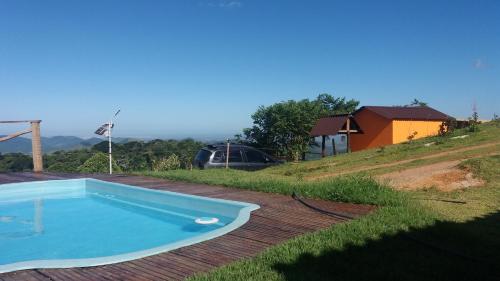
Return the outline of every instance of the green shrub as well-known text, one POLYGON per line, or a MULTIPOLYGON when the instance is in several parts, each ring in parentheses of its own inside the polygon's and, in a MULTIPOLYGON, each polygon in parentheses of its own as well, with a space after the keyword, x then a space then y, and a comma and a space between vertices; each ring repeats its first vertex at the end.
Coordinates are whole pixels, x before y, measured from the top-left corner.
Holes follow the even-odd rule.
POLYGON ((0 172, 9 171, 18 172, 22 171, 31 170, 33 169, 33 164, 31 156, 22 154, 23 153, 9 153, 2 155, 0 152, 0 172))
POLYGON ((181 162, 179 158, 176 154, 172 154, 167 158, 163 158, 159 160, 154 160, 153 163, 153 171, 162 171, 175 170, 180 168, 181 166, 181 162))
POLYGON ((73 162, 72 164, 71 161, 69 164, 63 163, 55 163, 47 167, 46 170, 50 172, 63 172, 70 173, 78 171, 78 168, 81 166, 75 166, 73 162))
MULTIPOLYGON (((109 160, 107 155, 103 153, 99 152, 96 152, 92 157, 85 161, 82 165, 78 167, 78 172, 83 173, 105 173, 109 172, 109 160)), ((121 168, 117 165, 115 161, 113 159, 112 164, 113 171, 118 172, 122 172, 121 168)))

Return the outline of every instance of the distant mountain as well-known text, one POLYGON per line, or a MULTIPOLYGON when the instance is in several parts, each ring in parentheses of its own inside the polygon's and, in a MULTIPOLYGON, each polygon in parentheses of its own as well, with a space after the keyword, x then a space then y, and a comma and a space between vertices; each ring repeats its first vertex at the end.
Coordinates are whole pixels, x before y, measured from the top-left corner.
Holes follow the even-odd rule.
MULTIPOLYGON (((42 147, 43 153, 49 153, 60 150, 72 150, 84 148, 89 148, 96 144, 106 140, 104 138, 100 138, 92 137, 94 138, 85 139, 73 136, 56 136, 52 137, 41 137, 42 147)), ((26 138, 22 137, 18 137, 4 142, 0 142, 0 153, 6 153, 17 152, 21 153, 30 154, 31 152, 31 139, 26 138)), ((131 141, 133 139, 127 138, 113 138, 113 142, 120 143, 131 141)))

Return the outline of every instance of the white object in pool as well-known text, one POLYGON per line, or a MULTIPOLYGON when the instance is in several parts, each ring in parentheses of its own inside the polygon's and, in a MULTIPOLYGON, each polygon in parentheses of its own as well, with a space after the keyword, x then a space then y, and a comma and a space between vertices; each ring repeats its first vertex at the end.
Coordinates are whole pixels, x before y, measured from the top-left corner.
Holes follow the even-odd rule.
POLYGON ((195 223, 200 224, 206 225, 210 224, 214 224, 218 222, 219 220, 218 218, 212 217, 200 217, 195 219, 195 223))

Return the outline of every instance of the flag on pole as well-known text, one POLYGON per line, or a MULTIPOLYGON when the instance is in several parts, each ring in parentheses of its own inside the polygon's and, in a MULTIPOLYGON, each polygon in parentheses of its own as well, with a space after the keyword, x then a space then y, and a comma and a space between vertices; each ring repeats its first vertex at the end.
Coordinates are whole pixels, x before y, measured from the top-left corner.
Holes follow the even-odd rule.
MULTIPOLYGON (((100 135, 108 136, 109 134, 109 123, 106 123, 102 125, 95 131, 95 134, 100 135)), ((112 124, 111 127, 112 129, 114 126, 114 124, 112 124)))

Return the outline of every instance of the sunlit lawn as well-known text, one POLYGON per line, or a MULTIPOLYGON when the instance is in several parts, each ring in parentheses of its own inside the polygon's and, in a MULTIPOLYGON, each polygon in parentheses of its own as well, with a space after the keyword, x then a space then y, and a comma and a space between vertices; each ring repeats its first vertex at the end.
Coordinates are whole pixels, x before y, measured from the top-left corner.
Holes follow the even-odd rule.
MULTIPOLYGON (((304 170, 337 161, 346 167, 360 161, 364 164, 393 161, 412 155, 429 154, 433 151, 413 152, 403 146, 386 148, 381 157, 376 150, 336 158, 295 165, 288 165, 258 172, 248 172, 225 170, 149 172, 144 174, 176 180, 203 183, 289 195, 294 191, 311 198, 378 205, 378 209, 370 215, 320 231, 304 235, 270 248, 254 258, 233 263, 208 273, 193 277, 192 280, 491 280, 500 280, 500 187, 499 182, 500 156, 490 156, 468 160, 461 165, 487 182, 486 186, 448 193, 431 190, 412 192, 397 192, 365 176, 357 175, 337 177, 321 181, 311 182, 286 174, 295 169, 304 170), (465 204, 437 201, 441 199, 466 202, 465 204), (362 160, 371 155, 379 160, 362 160)), ((482 130, 461 143, 448 144, 445 140, 441 147, 431 148, 434 152, 467 145, 495 141, 498 127, 491 125, 482 125, 482 130)), ((422 142, 414 148, 418 151, 424 151, 422 142)))

